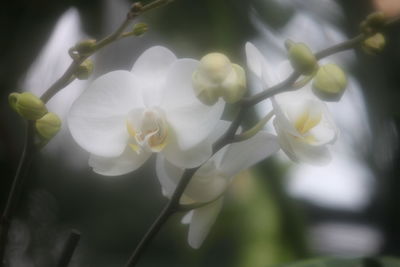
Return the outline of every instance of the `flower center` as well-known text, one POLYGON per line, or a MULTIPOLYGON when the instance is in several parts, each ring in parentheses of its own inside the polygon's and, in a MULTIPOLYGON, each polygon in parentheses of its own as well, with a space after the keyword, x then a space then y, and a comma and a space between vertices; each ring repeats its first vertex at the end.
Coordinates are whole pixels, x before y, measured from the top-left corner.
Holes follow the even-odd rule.
POLYGON ((147 109, 141 114, 141 118, 135 123, 130 122, 132 121, 127 121, 127 130, 129 134, 134 139, 129 144, 130 148, 139 154, 143 150, 141 149, 146 149, 152 152, 158 152, 162 151, 167 144, 168 130, 168 126, 162 113, 155 109, 147 109))
POLYGON ((302 136, 304 141, 308 143, 311 143, 316 141, 315 137, 313 135, 309 133, 309 131, 320 123, 322 118, 322 113, 318 112, 317 113, 313 112, 312 113, 309 109, 305 109, 297 118, 294 123, 295 127, 302 136))

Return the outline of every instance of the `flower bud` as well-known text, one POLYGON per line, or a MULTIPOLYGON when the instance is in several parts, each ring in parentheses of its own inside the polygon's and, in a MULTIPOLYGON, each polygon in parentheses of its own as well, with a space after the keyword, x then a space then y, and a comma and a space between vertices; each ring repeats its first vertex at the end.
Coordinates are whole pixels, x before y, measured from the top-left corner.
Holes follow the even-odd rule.
POLYGON ((132 30, 133 34, 133 35, 138 36, 140 36, 144 34, 148 29, 148 25, 145 23, 137 23, 135 24, 134 25, 132 30))
POLYGON ((85 40, 78 43, 74 46, 74 50, 80 55, 85 56, 91 55, 96 49, 96 40, 92 39, 87 39, 89 40, 85 40))
POLYGON ((372 14, 368 15, 366 19, 362 22, 360 26, 363 33, 369 34, 374 33, 382 29, 385 25, 386 21, 386 17, 384 13, 377 11, 379 12, 370 13, 372 14))
POLYGON ((84 80, 88 79, 91 74, 92 74, 94 66, 93 63, 93 61, 89 59, 86 59, 77 69, 76 74, 75 72, 76 77, 80 80, 84 80))
POLYGON ((309 48, 308 46, 303 43, 293 43, 293 42, 289 40, 285 44, 288 50, 288 56, 292 66, 295 70, 300 72, 302 74, 308 75, 310 74, 316 69, 317 65, 317 61, 315 56, 309 48))
POLYGON ((376 34, 368 38, 363 42, 362 47, 364 51, 368 54, 374 55, 382 51, 385 46, 386 42, 384 35, 380 33, 376 33, 376 34))
POLYGON ((229 103, 233 103, 239 101, 245 93, 246 89, 246 82, 244 70, 240 66, 231 63, 229 59, 224 55, 220 53, 210 53, 202 58, 198 69, 192 74, 192 83, 196 94, 200 101, 207 105, 212 105, 216 103, 219 97, 223 97, 224 100, 229 103))
POLYGON ((10 106, 22 117, 29 120, 36 120, 41 118, 47 113, 47 109, 45 105, 41 99, 29 92, 25 92, 23 93, 11 93, 8 98, 10 106))
POLYGON ((246 92, 246 78, 244 69, 240 66, 236 64, 232 64, 233 69, 233 73, 232 71, 230 77, 228 77, 224 83, 222 89, 222 96, 224 100, 228 103, 235 103, 242 99, 246 92))
POLYGON ((341 68, 334 64, 327 64, 320 67, 317 73, 313 82, 313 91, 321 100, 328 101, 339 101, 342 96, 347 85, 347 78, 345 72, 341 68))
POLYGON ((41 118, 35 122, 35 127, 40 137, 46 140, 50 140, 51 139, 58 133, 61 128, 61 124, 62 124, 60 119, 55 113, 49 112, 41 118))

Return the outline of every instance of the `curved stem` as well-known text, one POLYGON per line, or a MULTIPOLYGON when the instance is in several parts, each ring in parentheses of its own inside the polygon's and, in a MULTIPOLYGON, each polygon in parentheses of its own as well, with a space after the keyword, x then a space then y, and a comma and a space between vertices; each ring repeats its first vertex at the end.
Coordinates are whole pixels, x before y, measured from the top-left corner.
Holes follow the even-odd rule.
POLYGON ((3 264, 5 251, 11 219, 18 203, 26 175, 30 166, 35 150, 33 136, 34 131, 33 122, 29 121, 26 126, 25 141, 23 150, 16 173, 14 177, 10 191, 7 200, 5 208, 0 220, 0 263, 3 264))
POLYGON ((130 257, 126 263, 124 267, 133 267, 137 263, 144 251, 152 240, 169 218, 173 214, 178 210, 179 205, 179 201, 183 193, 191 178, 198 168, 194 168, 185 170, 180 181, 177 186, 171 198, 165 206, 157 218, 150 227, 138 244, 130 257))

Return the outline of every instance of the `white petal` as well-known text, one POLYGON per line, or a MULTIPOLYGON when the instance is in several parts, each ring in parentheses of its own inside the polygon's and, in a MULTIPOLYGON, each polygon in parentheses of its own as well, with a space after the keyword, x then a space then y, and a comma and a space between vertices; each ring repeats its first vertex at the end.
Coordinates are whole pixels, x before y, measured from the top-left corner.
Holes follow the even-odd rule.
POLYGON ((156 171, 157 177, 160 183, 163 190, 163 194, 167 197, 171 197, 183 173, 183 169, 177 167, 168 162, 163 155, 159 154, 157 155, 156 164, 156 171))
POLYGON ((321 122, 315 127, 310 130, 310 134, 314 136, 318 142, 319 145, 330 144, 334 143, 339 135, 339 131, 334 122, 330 112, 325 104, 324 103, 323 112, 323 116, 321 122))
POLYGON ((190 106, 194 104, 200 103, 195 94, 192 84, 192 76, 193 72, 197 69, 199 65, 199 61, 192 59, 184 58, 186 59, 179 59, 174 62, 169 69, 166 78, 166 82, 162 91, 163 95, 162 102, 160 106, 166 110, 173 109, 190 106))
POLYGON ((182 224, 190 224, 190 223, 192 219, 193 214, 193 210, 190 211, 184 215, 181 221, 182 224))
POLYGON ((93 171, 99 174, 107 176, 116 176, 125 174, 133 171, 137 169, 144 164, 144 163, 152 154, 145 151, 143 151, 139 154, 138 154, 128 147, 127 147, 122 155, 118 157, 112 158, 108 158, 91 155, 89 159, 89 164, 93 169, 93 171))
POLYGON ((315 165, 324 165, 328 164, 331 160, 331 155, 329 150, 327 146, 326 145, 316 146, 310 145, 304 142, 302 142, 298 141, 293 138, 292 142, 293 149, 299 161, 315 165))
POLYGON ((283 109, 283 107, 277 102, 275 97, 272 97, 271 100, 275 117, 275 126, 282 129, 284 131, 290 133, 295 136, 301 136, 289 120, 283 109))
POLYGON ((213 107, 206 106, 200 103, 193 104, 192 106, 183 107, 172 111, 168 111, 167 116, 167 120, 173 129, 175 133, 179 147, 183 150, 187 150, 203 142, 211 133, 215 128, 221 117, 225 104, 221 99, 213 107))
POLYGON ((251 42, 247 42, 245 46, 246 57, 247 61, 247 65, 252 72, 258 77, 260 78, 262 77, 263 67, 263 62, 264 58, 262 54, 260 52, 251 42))
POLYGON ((295 162, 303 162, 315 165, 323 165, 329 163, 331 158, 329 150, 326 145, 313 145, 306 142, 300 141, 299 138, 285 132, 280 128, 276 126, 276 121, 274 121, 274 125, 278 135, 279 139, 279 143, 282 149, 291 160, 295 162))
POLYGON ((264 90, 267 87, 272 86, 279 82, 278 75, 273 66, 269 64, 265 57, 261 53, 251 42, 247 42, 245 48, 246 54, 247 64, 249 68, 257 77, 263 81, 264 85, 264 90))
POLYGON ((223 159, 218 167, 224 174, 230 177, 234 176, 241 171, 247 169, 266 158, 277 152, 280 148, 277 137, 264 131, 261 131, 253 137, 249 139, 242 142, 233 144, 228 147, 224 155, 223 159))
POLYGON ((194 210, 191 222, 189 227, 188 242, 191 247, 196 249, 200 247, 208 234, 212 226, 215 222, 218 215, 222 207, 223 201, 224 200, 220 199, 204 207, 194 210))
POLYGON ((142 55, 138 58, 133 66, 131 71, 140 82, 140 84, 144 100, 147 106, 151 107, 151 106, 159 104, 161 97, 161 91, 166 79, 168 71, 171 66, 177 59, 175 55, 171 51, 164 47, 160 46, 155 46, 144 51, 142 55))
POLYGON ((127 145, 128 134, 126 130, 125 120, 130 109, 144 106, 140 95, 136 88, 137 82, 133 76, 127 71, 115 71, 104 75, 95 80, 91 85, 77 100, 72 106, 68 118, 68 122, 71 133, 77 143, 86 150, 95 155, 107 157, 115 157, 121 155, 127 145))
POLYGON ((173 64, 169 71, 165 87, 163 91, 163 100, 160 106, 166 114, 167 120, 173 129, 177 138, 177 142, 182 150, 187 150, 203 141, 212 131, 218 122, 224 108, 224 102, 221 100, 212 106, 207 106, 201 103, 197 98, 194 93, 191 80, 192 74, 198 65, 198 61, 190 59, 180 59, 173 64))
POLYGON ((181 168, 191 168, 196 167, 200 165, 210 158, 212 154, 212 146, 215 141, 226 132, 230 124, 225 121, 219 121, 217 125, 208 138, 201 143, 191 148, 186 150, 182 150, 178 142, 176 137, 172 136, 171 137, 168 144, 162 152, 168 161, 177 166, 181 168))

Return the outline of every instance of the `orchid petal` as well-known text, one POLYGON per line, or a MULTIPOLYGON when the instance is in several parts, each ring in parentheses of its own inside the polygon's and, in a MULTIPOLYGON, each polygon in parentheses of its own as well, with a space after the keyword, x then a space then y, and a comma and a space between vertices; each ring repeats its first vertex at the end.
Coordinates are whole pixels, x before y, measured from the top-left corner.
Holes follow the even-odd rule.
POLYGON ((210 230, 212 226, 215 222, 220 211, 222 207, 223 201, 224 200, 220 199, 206 206, 194 210, 189 228, 188 242, 191 247, 196 249, 200 247, 204 241, 210 230))
POLYGON ((143 103, 139 93, 136 89, 137 83, 136 79, 127 71, 115 71, 104 75, 95 80, 91 85, 77 100, 72 106, 69 114, 68 121, 69 127, 72 135, 78 144, 86 150, 95 155, 107 157, 115 157, 121 155, 125 148, 128 135, 125 126, 125 119, 130 109, 134 108, 143 107, 143 103))
POLYGON ((91 155, 89 159, 89 164, 93 169, 93 171, 99 174, 109 176, 116 176, 125 174, 133 171, 137 169, 144 164, 144 163, 151 155, 151 153, 144 151, 138 154, 128 147, 127 147, 123 153, 123 154, 117 157, 113 158, 108 158, 91 155))
POLYGON ((241 171, 245 170, 268 157, 277 152, 280 148, 277 137, 264 131, 261 131, 251 138, 242 142, 233 144, 228 147, 224 155, 223 159, 217 167, 220 171, 229 177, 231 177, 237 174, 241 171))
MULTIPOLYGON (((158 89, 164 84, 165 80, 168 70, 171 66, 177 59, 175 55, 171 51, 164 47, 160 46, 154 46, 144 51, 141 55, 136 61, 132 68, 131 72, 139 79, 141 84, 145 86, 145 90, 158 89)), ((150 93, 156 93, 155 91, 150 93)))

